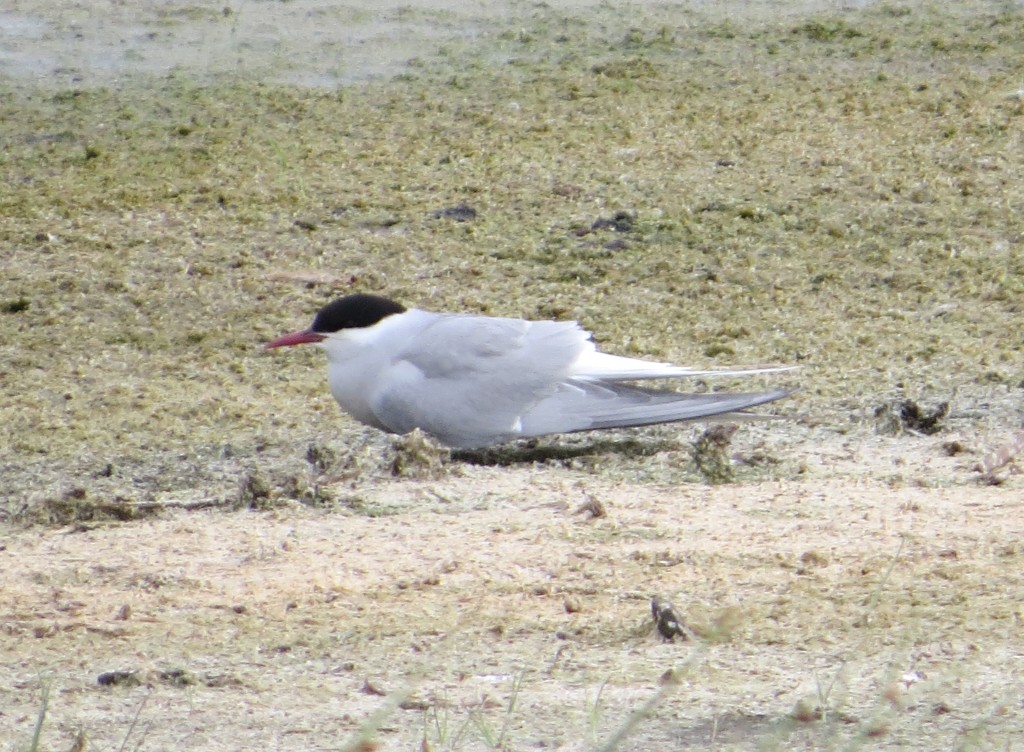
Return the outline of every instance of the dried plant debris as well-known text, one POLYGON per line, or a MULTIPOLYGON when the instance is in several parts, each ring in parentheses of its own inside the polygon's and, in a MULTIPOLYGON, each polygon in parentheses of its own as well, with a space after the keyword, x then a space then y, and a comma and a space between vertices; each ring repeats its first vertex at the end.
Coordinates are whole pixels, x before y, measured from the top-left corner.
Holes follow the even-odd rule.
POLYGON ((823 711, 816 698, 807 696, 802 698, 796 702, 790 716, 795 720, 801 723, 813 723, 822 719, 823 715, 823 711))
POLYGON ((924 409, 912 400, 906 400, 900 405, 899 416, 906 430, 927 435, 935 434, 942 429, 941 421, 949 414, 949 402, 943 402, 930 409, 924 409))
POLYGON ((716 424, 707 429, 692 444, 691 453, 695 466, 707 483, 718 484, 730 482, 735 478, 729 449, 732 438, 738 429, 738 424, 716 424))
POLYGON ((160 682, 167 684, 171 686, 182 687, 190 686, 197 683, 197 677, 191 673, 183 669, 168 669, 157 672, 156 677, 160 682))
POLYGON ((972 448, 962 441, 957 439, 953 439, 942 443, 941 448, 945 455, 951 457, 973 452, 972 448))
POLYGON ((450 458, 450 452, 417 428, 408 434, 394 439, 391 446, 389 464, 391 474, 396 477, 423 479, 434 479, 443 477, 448 473, 447 468, 450 458))
POLYGON ((625 211, 618 211, 610 218, 601 217, 593 222, 590 229, 594 231, 609 229, 616 232, 631 232, 634 228, 638 214, 625 211))
POLYGON ((97 677, 97 684, 106 687, 133 687, 145 684, 151 685, 162 684, 167 686, 184 688, 200 684, 209 687, 217 687, 230 686, 239 684, 238 680, 226 675, 207 672, 199 675, 182 668, 169 668, 171 669, 151 670, 132 669, 128 670, 114 670, 101 673, 97 677))
POLYGON ((312 442, 307 446, 306 456, 306 460, 310 467, 311 473, 323 474, 327 472, 338 463, 337 453, 328 446, 316 442, 312 442))
POLYGON ((355 484, 371 480, 392 477, 395 449, 394 444, 402 440, 389 435, 374 431, 366 431, 361 441, 352 442, 337 449, 318 443, 311 443, 307 449, 306 460, 312 485, 320 487, 326 484, 345 482, 355 484))
POLYGON ((656 596, 651 599, 651 609, 656 628, 665 641, 673 642, 676 636, 680 636, 684 641, 689 638, 685 623, 676 611, 672 603, 656 596))
POLYGON ((338 449, 320 442, 310 442, 305 453, 306 472, 248 470, 240 474, 236 494, 225 502, 230 506, 258 510, 270 509, 296 502, 319 507, 337 505, 352 508, 360 507, 359 496, 347 498, 337 490, 340 485, 355 487, 392 478, 421 479, 439 479, 449 474, 449 452, 419 430, 397 438, 375 433, 365 441, 338 449))
POLYGON ((258 509, 265 509, 273 506, 275 495, 272 487, 268 480, 257 471, 244 473, 240 478, 236 502, 237 506, 241 508, 258 509))
POLYGON ((606 507, 602 501, 588 493, 584 492, 584 501, 579 505, 575 511, 576 514, 587 514, 589 519, 594 519, 606 517, 607 513, 606 507))
POLYGON ((1007 474, 1013 471, 1012 464, 1024 449, 1024 431, 1019 431, 1012 436, 1011 440, 983 458, 981 462, 974 469, 981 474, 981 482, 991 485, 998 485, 1004 482, 1007 474), (1006 474, 1001 473, 1005 470, 1006 474))
POLYGON ((386 696, 388 691, 373 683, 368 678, 364 680, 363 685, 360 690, 363 694, 378 696, 386 696))
POLYGON ((508 467, 520 465, 547 464, 573 468, 583 462, 599 462, 611 457, 631 461, 678 449, 677 443, 670 438, 640 437, 624 433, 607 436, 587 435, 563 435, 542 439, 527 439, 482 449, 451 450, 452 460, 475 465, 508 467))
POLYGON ((92 497, 84 487, 76 486, 56 497, 48 497, 35 504, 27 505, 12 516, 14 520, 25 524, 64 525, 78 523, 109 521, 125 522, 157 515, 167 508, 198 509, 216 505, 211 502, 177 503, 137 502, 118 496, 111 498, 92 497))
POLYGON ((30 306, 30 301, 24 297, 18 297, 20 298, 13 299, 0 303, 0 312, 11 314, 17 314, 27 311, 30 306))
POLYGON ((455 206, 442 209, 433 212, 433 217, 439 219, 450 219, 457 222, 466 222, 474 220, 478 218, 478 211, 464 202, 455 206))
POLYGON ((893 435, 901 435, 907 433, 918 435, 933 435, 944 429, 943 421, 948 415, 950 406, 948 401, 942 402, 931 408, 925 408, 912 399, 901 399, 879 406, 875 411, 878 433, 893 435))
POLYGON ((369 482, 391 478, 434 479, 450 474, 450 451, 419 430, 398 437, 376 432, 367 432, 362 441, 340 447, 314 442, 308 445, 305 458, 308 468, 307 479, 292 478, 293 491, 285 495, 305 503, 321 503, 332 500, 331 486, 343 483, 354 486, 369 482))
POLYGON ((141 683, 141 679, 137 670, 117 670, 101 673, 97 678, 97 683, 101 686, 137 686, 141 683))

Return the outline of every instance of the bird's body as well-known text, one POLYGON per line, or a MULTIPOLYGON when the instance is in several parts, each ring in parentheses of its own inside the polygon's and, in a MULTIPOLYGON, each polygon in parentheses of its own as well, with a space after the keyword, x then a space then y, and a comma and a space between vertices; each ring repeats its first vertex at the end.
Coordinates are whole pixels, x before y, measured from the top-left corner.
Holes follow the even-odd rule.
POLYGON ((624 384, 628 381, 710 375, 734 376, 780 370, 776 368, 705 371, 601 353, 577 322, 535 321, 405 309, 389 299, 367 295, 351 295, 323 307, 310 329, 284 336, 268 344, 268 348, 315 342, 327 352, 329 388, 342 409, 361 422, 388 432, 403 434, 418 428, 453 448, 478 448, 517 439, 550 434, 688 420, 730 414, 786 396, 784 389, 754 394, 724 393, 687 394, 624 384))

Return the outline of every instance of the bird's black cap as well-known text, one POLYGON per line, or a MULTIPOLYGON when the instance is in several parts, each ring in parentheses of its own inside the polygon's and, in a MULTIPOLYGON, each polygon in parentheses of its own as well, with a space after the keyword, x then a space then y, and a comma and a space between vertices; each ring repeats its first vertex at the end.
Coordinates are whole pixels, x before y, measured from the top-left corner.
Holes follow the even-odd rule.
POLYGON ((405 307, 398 303, 385 297, 367 294, 353 294, 336 300, 323 307, 316 315, 310 330, 317 333, 326 334, 336 332, 345 329, 371 327, 388 316, 406 311, 405 307))

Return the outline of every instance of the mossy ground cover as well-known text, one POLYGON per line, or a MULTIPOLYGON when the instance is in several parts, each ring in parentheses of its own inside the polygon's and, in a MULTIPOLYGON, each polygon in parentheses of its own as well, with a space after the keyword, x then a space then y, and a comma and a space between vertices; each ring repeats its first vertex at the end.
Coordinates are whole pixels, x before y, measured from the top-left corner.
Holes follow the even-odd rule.
MULTIPOLYGON (((183 72, 118 86, 56 90, 8 82, 0 90, 3 191, 0 195, 0 514, 13 531, 30 522, 135 517, 174 504, 263 506, 292 501, 327 505, 328 514, 376 514, 425 527, 439 508, 472 514, 528 496, 531 472, 635 495, 692 492, 702 481, 679 428, 547 441, 540 465, 491 457, 492 465, 444 464, 429 491, 406 493, 380 457, 387 446, 342 418, 326 393, 319 353, 261 353, 267 338, 303 326, 322 303, 349 290, 382 292, 414 306, 505 315, 580 319, 608 351, 708 366, 773 362, 803 366, 785 381, 802 390, 776 410, 798 419, 741 428, 736 493, 778 482, 788 498, 747 567, 760 569, 786 533, 778 519, 802 513, 802 494, 833 493, 832 478, 884 489, 930 485, 1006 512, 1013 486, 980 489, 968 462, 938 456, 940 442, 955 437, 973 456, 1019 429, 1023 420, 1024 230, 1024 15, 1014 4, 971 2, 958 4, 871 4, 855 10, 733 14, 680 7, 597 7, 569 15, 541 5, 418 60, 396 79, 325 91, 183 72), (944 436, 877 437, 877 412, 902 397, 951 405, 944 436)), ((1012 574, 1021 554, 1000 536, 975 538, 972 546, 921 548, 890 581, 915 591, 924 577, 942 592, 905 601, 879 596, 891 619, 850 638, 899 543, 883 536, 871 565, 844 547, 821 590, 803 590, 788 579, 746 583, 745 629, 758 634, 783 611, 788 629, 754 646, 782 644, 777 660, 805 678, 815 672, 800 660, 800 645, 838 639, 843 654, 885 670, 896 658, 873 651, 877 639, 913 650, 924 630, 956 632, 972 619, 984 584, 988 620, 964 644, 1002 656, 1021 587, 1012 574), (831 625, 799 628, 793 618, 837 600, 838 583, 855 571, 867 572, 831 625), (765 599, 773 587, 786 589, 788 601, 765 599)), ((933 717, 947 739, 1011 738, 1018 731, 989 691, 974 705, 963 698, 956 724, 940 708, 933 717)), ((780 739, 778 709, 725 687, 715 706, 737 738, 780 739)), ((618 609, 625 583, 588 594, 614 626, 582 633, 580 651, 607 650, 626 634, 618 609)), ((868 734, 870 705, 885 687, 851 689, 851 722, 812 732, 808 744, 868 734)), ((710 553, 692 565, 711 580, 744 571, 744 562, 710 553)), ((540 640, 554 622, 506 614, 509 633, 540 640)), ((655 725, 651 739, 704 729, 668 718, 655 725)), ((901 725, 898 716, 883 723, 900 745, 925 721, 901 725)), ((329 653, 339 639, 322 614, 312 628, 329 653)), ((568 677, 575 687, 598 679, 601 661, 588 653, 591 670, 568 677)), ((617 699, 620 709, 639 697, 637 668, 617 699)), ((627 571, 638 577, 662 559, 647 551, 627 571)), ((621 554, 612 531, 598 542, 609 562, 621 554)), ((415 639, 417 624, 389 626, 396 641, 415 639)), ((477 623, 482 651, 496 615, 477 623)), ((988 662, 972 686, 994 687, 988 662)), ((553 740, 556 711, 535 733, 553 740)), ((722 609, 730 602, 725 586, 707 599, 722 609)), ((277 612, 244 637, 251 648, 277 612)), ((479 533, 498 537, 505 528, 489 519, 479 533)), ((678 536, 675 519, 650 535, 678 536)), ((43 652, 38 662, 55 671, 60 663, 43 652)), ((357 619, 349 637, 369 641, 357 619)), ((549 534, 573 541, 561 522, 549 534)), ((943 687, 960 680, 941 668, 943 687)))

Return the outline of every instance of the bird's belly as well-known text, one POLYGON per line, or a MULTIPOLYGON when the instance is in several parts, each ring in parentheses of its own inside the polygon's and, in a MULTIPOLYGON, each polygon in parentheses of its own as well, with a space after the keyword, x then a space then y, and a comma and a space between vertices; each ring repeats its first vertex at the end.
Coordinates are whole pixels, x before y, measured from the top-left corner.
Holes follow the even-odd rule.
POLYGON ((382 423, 368 402, 368 397, 372 392, 375 379, 357 376, 358 369, 346 368, 341 365, 330 364, 328 368, 328 377, 329 387, 332 395, 342 409, 353 418, 364 424, 386 431, 391 430, 382 423))

